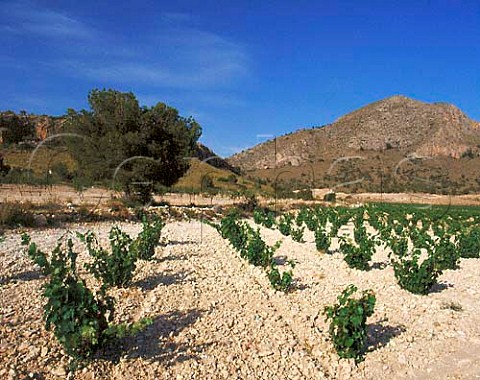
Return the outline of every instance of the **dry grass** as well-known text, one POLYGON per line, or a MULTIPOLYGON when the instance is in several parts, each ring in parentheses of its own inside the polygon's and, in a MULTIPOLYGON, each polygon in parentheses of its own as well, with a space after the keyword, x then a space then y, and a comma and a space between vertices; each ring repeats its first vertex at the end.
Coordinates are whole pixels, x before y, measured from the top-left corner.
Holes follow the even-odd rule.
POLYGON ((235 175, 231 171, 217 168, 202 162, 197 159, 192 159, 190 168, 184 176, 183 176, 173 188, 178 190, 183 189, 193 189, 199 192, 202 188, 202 180, 207 176, 213 180, 213 185, 218 189, 225 191, 255 190, 257 192, 271 193, 273 191, 271 187, 263 185, 260 186, 260 189, 256 188, 256 184, 252 181, 250 181, 241 176, 235 175), (237 183, 222 181, 221 178, 225 179, 230 176, 235 176, 237 183))
POLYGON ((46 147, 40 147, 34 154, 34 150, 21 150, 17 148, 8 148, 1 151, 5 158, 5 163, 13 168, 27 168, 31 159, 31 168, 35 174, 45 174, 50 169, 57 164, 62 163, 71 171, 75 170, 76 164, 70 154, 65 150, 46 147))
POLYGON ((0 228, 2 229, 8 227, 14 227, 18 226, 31 227, 34 225, 34 214, 33 210, 34 208, 33 204, 27 202, 23 203, 9 202, 5 202, 0 204, 0 228))

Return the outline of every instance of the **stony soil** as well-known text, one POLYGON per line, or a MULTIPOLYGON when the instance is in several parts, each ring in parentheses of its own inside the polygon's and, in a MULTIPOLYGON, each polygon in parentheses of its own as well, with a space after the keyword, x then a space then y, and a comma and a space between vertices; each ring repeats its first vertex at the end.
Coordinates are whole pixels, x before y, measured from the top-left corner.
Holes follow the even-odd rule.
MULTIPOLYGON (((339 254, 327 255, 316 252, 312 234, 306 233, 306 243, 297 243, 275 231, 261 229, 269 245, 280 239, 283 243, 275 255, 279 265, 291 259, 297 262, 294 272, 295 288, 289 295, 272 290, 264 272, 246 263, 213 228, 193 222, 169 222, 164 231, 165 244, 157 248, 156 260, 138 266, 132 287, 112 291, 117 300, 117 321, 134 321, 149 315, 155 321, 147 330, 99 353, 98 358, 74 374, 68 371, 68 361, 52 333, 44 329, 41 288, 46 279, 21 251, 19 231, 10 231, 0 246, 0 379, 34 378, 41 379, 71 378, 80 379, 295 379, 468 379, 480 377, 480 303, 478 285, 480 260, 462 260, 459 270, 445 272, 437 285, 428 296, 417 296, 404 291, 397 285, 385 252, 380 249, 374 257, 374 266, 368 273, 349 269, 339 254), (339 360, 329 339, 328 327, 321 312, 325 306, 336 301, 336 297, 350 282, 362 289, 372 288, 378 297, 374 315, 369 320, 369 338, 367 358, 358 367, 350 360, 339 360)), ((52 248, 66 229, 30 230, 32 239, 45 249, 52 248)), ((112 224, 103 223, 94 225, 71 226, 76 230, 94 229, 105 239, 112 224)), ((134 237, 140 230, 140 224, 124 224, 120 227, 134 237)), ((79 261, 87 259, 84 251, 79 261)))

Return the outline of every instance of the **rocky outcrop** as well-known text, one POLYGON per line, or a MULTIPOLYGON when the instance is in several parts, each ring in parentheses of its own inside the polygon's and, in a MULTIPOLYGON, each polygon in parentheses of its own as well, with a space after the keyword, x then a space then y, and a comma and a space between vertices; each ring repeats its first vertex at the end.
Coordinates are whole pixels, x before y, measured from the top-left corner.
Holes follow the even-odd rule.
POLYGON ((32 114, 30 117, 35 127, 35 133, 38 140, 44 140, 48 137, 60 132, 62 128, 64 122, 64 118, 58 117, 53 117, 45 115, 36 116, 32 114))
POLYGON ((193 155, 201 161, 203 161, 214 167, 231 171, 239 175, 239 170, 230 165, 229 163, 220 157, 209 148, 204 145, 200 143, 197 143, 196 148, 193 155))

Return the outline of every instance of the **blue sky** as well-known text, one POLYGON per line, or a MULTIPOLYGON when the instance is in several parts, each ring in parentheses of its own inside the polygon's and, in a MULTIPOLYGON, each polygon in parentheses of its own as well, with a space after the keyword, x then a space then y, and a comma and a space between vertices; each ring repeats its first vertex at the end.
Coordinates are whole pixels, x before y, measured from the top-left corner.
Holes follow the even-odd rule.
POLYGON ((176 107, 183 116, 194 116, 203 128, 202 141, 224 157, 265 140, 262 136, 279 135, 301 128, 326 124, 361 106, 391 95, 401 94, 429 102, 442 101, 454 103, 476 120, 480 120, 480 0, 411 0, 277 1, 114 1, 32 0, 28 1, 0 1, 0 89, 0 110, 12 109, 44 114, 61 115, 69 108, 87 108, 87 93, 94 88, 109 88, 134 92, 143 106, 163 102, 176 107))

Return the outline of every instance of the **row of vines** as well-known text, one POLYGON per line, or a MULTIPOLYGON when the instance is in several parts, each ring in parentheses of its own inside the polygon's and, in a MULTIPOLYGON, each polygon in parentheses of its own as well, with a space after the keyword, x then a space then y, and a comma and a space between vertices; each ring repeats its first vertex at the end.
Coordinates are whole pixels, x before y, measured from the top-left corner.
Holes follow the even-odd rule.
POLYGON ((111 229, 109 235, 109 247, 102 246, 94 232, 78 233, 68 232, 59 240, 57 245, 50 254, 44 253, 26 232, 22 236, 22 241, 31 260, 40 267, 47 280, 43 287, 43 294, 47 300, 44 306, 44 317, 47 329, 53 329, 54 334, 66 352, 72 359, 71 363, 72 369, 86 359, 91 358, 98 349, 108 343, 120 338, 138 333, 152 323, 152 319, 144 318, 132 324, 114 324, 115 300, 109 293, 109 289, 116 287, 128 287, 131 283, 138 260, 151 260, 155 252, 155 247, 159 244, 164 223, 160 218, 144 216, 142 220, 143 229, 135 239, 131 237, 116 226, 111 229), (81 267, 77 262, 78 254, 74 247, 74 237, 86 246, 90 259, 81 267), (86 272, 97 280, 96 284, 87 285, 86 272))
MULTIPOLYGON (((444 270, 458 270, 460 258, 480 258, 480 215, 467 210, 418 209, 413 206, 370 205, 353 208, 339 207, 304 207, 297 211, 278 215, 269 209, 255 209, 253 215, 255 227, 233 210, 217 223, 209 222, 248 263, 263 269, 271 285, 276 290, 286 292, 294 290, 293 260, 288 262, 289 269, 281 272, 273 257, 280 245, 280 241, 271 246, 263 240, 259 226, 277 230, 284 236, 289 236, 298 243, 304 243, 306 229, 313 233, 316 249, 328 255, 339 251, 350 268, 365 271, 372 267, 372 258, 379 246, 386 250, 399 286, 412 293, 426 295, 444 270)), ((152 260, 165 223, 157 217, 144 216, 142 222, 143 229, 134 239, 116 226, 111 229, 109 236, 110 247, 103 247, 92 230, 82 234, 68 232, 49 255, 44 252, 24 233, 22 240, 32 261, 40 267, 48 279, 44 286, 44 295, 47 300, 43 310, 47 329, 53 328, 54 334, 75 363, 79 360, 91 357, 105 343, 137 332, 152 323, 147 317, 133 324, 114 324, 115 301, 107 291, 113 287, 125 287, 130 285, 138 260, 152 260), (78 264, 72 236, 85 246, 89 259, 80 269, 78 264), (96 287, 92 286, 84 277, 86 273, 96 279, 96 287)), ((366 319, 373 314, 376 298, 371 290, 364 290, 360 297, 352 297, 358 288, 350 284, 338 298, 338 304, 324 307, 324 314, 330 322, 330 332, 333 343, 340 357, 362 360, 366 338, 366 319)))
MULTIPOLYGON (((473 213, 470 209, 420 208, 409 205, 383 205, 360 206, 355 208, 337 207, 303 207, 297 212, 278 214, 266 208, 256 208, 253 213, 253 219, 256 224, 271 229, 276 229, 284 236, 289 236, 298 243, 304 243, 305 228, 313 232, 317 251, 329 254, 340 252, 350 268, 365 271, 372 268, 371 262, 377 248, 381 247, 388 252, 388 258, 400 287, 414 294, 427 295, 444 270, 458 270, 460 258, 480 258, 480 214, 473 213), (334 239, 338 242, 336 250, 332 249, 334 239)), ((360 298, 351 297, 358 289, 353 285, 349 285, 338 298, 338 304, 325 307, 324 314, 330 322, 330 332, 333 343, 341 358, 354 358, 357 362, 363 359, 366 336, 366 320, 373 312, 376 299, 371 290, 365 290, 360 298)), ((270 248, 262 240, 259 229, 254 229, 245 221, 240 220, 234 211, 221 220, 220 224, 214 226, 244 258, 254 265, 270 268, 268 276, 273 287, 278 290, 288 291, 293 288, 292 271, 286 271, 281 277, 273 263, 273 254, 280 245, 280 241, 270 248), (270 275, 275 271, 275 276, 270 275)))
POLYGON ((478 258, 480 254, 480 215, 472 215, 466 210, 419 209, 414 206, 371 205, 355 208, 337 207, 328 207, 303 208, 297 213, 287 213, 277 216, 269 209, 255 209, 253 217, 256 224, 269 228, 277 228, 282 235, 291 237, 294 241, 303 242, 303 235, 305 227, 314 233, 317 250, 330 254, 335 252, 331 247, 334 238, 339 241, 339 250, 349 267, 360 270, 370 270, 371 260, 378 246, 389 251, 389 258, 399 285, 404 289, 416 294, 427 294, 444 270, 457 270, 460 258, 478 258), (351 224, 354 233, 349 233, 347 228, 351 224))

